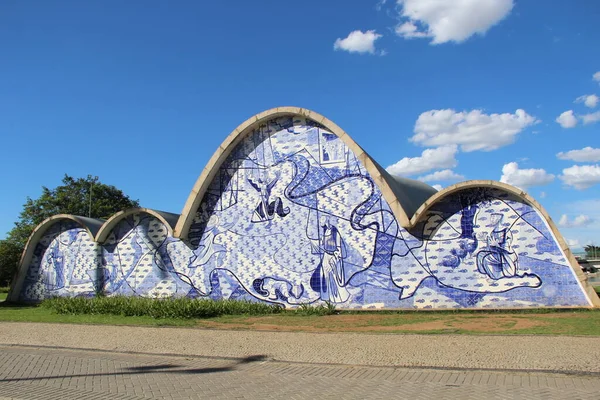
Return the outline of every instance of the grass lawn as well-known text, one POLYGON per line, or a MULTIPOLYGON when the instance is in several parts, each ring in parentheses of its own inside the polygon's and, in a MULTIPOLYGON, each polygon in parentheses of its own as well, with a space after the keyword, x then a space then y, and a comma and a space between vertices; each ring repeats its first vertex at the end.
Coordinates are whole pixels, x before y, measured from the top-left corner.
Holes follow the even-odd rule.
MULTIPOLYGON (((195 326, 195 320, 177 319, 155 319, 151 317, 138 316, 134 317, 128 317, 116 315, 66 315, 58 314, 48 309, 37 306, 29 305, 15 305, 0 303, 0 321, 35 322, 62 323, 91 324, 122 325, 170 326, 195 326)), ((0 294, 0 300, 4 300, 7 294, 0 294)))
POLYGON ((47 308, 29 305, 15 305, 0 303, 0 321, 125 325, 158 326, 173 326, 218 329, 288 331, 324 332, 406 333, 445 334, 535 334, 560 335, 583 335, 600 336, 600 310, 539 310, 495 312, 453 311, 416 312, 412 311, 396 312, 389 311, 377 312, 343 312, 333 315, 304 315, 291 311, 278 314, 257 316, 241 315, 228 315, 214 318, 200 319, 156 319, 144 316, 128 317, 117 315, 68 315, 58 314, 47 308))

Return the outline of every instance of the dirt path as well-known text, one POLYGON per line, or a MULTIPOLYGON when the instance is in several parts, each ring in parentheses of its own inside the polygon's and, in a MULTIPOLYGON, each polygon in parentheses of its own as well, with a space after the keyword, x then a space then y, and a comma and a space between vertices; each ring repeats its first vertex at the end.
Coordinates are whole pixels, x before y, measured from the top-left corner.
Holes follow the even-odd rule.
MULTIPOLYGON (((399 321, 397 315, 378 314, 348 314, 344 315, 323 316, 316 319, 294 318, 275 316, 247 317, 231 318, 226 321, 210 320, 202 320, 197 323, 206 328, 231 330, 232 329, 265 331, 304 332, 362 332, 381 333, 402 331, 415 332, 447 331, 454 332, 458 330, 479 333, 511 333, 533 328, 542 327, 548 325, 547 321, 536 319, 539 315, 548 319, 548 314, 507 315, 463 316, 438 316, 432 315, 424 322, 420 315, 416 322, 411 320, 410 316, 405 316, 405 321, 399 321)), ((550 318, 561 318, 560 314, 550 318)))

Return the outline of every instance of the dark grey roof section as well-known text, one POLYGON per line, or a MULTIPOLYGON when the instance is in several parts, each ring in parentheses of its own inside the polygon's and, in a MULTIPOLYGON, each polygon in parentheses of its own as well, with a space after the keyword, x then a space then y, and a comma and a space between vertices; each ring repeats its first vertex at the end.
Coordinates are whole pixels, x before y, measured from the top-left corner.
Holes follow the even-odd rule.
POLYGON ((398 176, 392 175, 371 158, 371 159, 393 192, 395 196, 404 210, 408 218, 411 219, 420 206, 434 194, 437 193, 437 190, 424 182, 398 176))
POLYGON ((90 218, 81 216, 73 215, 74 218, 90 231, 90 232, 94 237, 102 226, 106 220, 102 219, 90 218))
POLYGON ((153 211, 162 216, 172 229, 174 229, 177 223, 180 216, 180 214, 176 214, 152 209, 152 211, 153 211))

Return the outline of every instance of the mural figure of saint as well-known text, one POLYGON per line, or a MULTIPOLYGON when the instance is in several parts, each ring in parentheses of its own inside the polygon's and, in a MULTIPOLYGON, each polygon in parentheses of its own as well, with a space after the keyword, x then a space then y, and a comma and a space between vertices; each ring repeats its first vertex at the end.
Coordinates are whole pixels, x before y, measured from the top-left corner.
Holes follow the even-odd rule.
POLYGON ((275 214, 281 217, 288 215, 290 211, 289 207, 283 207, 283 203, 280 197, 275 197, 274 201, 270 201, 271 191, 279 179, 279 175, 277 174, 272 178, 270 180, 267 173, 265 177, 261 172, 255 180, 251 178, 246 178, 250 184, 260 195, 260 201, 256 207, 251 220, 253 222, 266 222, 272 220, 275 214))
POLYGON ((51 252, 47 257, 51 268, 48 268, 47 276, 46 281, 46 290, 50 291, 60 289, 64 286, 63 261, 62 255, 58 245, 56 245, 51 252))
POLYGON ((517 275, 518 264, 517 255, 511 248, 512 236, 507 228, 502 228, 503 215, 498 213, 491 214, 491 221, 494 227, 492 231, 482 235, 481 239, 487 243, 487 246, 481 249, 477 256, 477 265, 479 272, 487 274, 491 278, 496 280, 505 277, 513 277, 517 275))
POLYGON ((321 254, 320 263, 312 275, 310 284, 313 290, 320 293, 321 300, 337 303, 345 302, 349 298, 349 293, 345 287, 345 281, 344 260, 347 256, 346 246, 338 230, 329 217, 322 227, 322 232, 318 250, 321 254))

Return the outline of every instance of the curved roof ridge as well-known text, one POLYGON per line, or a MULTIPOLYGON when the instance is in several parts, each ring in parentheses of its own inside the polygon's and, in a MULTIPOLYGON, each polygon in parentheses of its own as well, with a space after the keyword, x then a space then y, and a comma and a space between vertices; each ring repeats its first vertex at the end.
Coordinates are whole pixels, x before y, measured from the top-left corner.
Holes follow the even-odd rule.
MULTIPOLYGON (((371 176, 378 186, 384 198, 389 205, 393 213, 402 226, 408 224, 410 220, 392 186, 399 186, 394 179, 388 177, 386 172, 343 130, 339 126, 322 115, 308 109, 295 107, 278 107, 261 112, 246 120, 233 130, 214 153, 198 178, 188 197, 174 232, 175 237, 186 239, 196 211, 208 187, 222 164, 237 144, 241 142, 244 137, 251 133, 253 128, 271 119, 287 115, 300 116, 311 120, 319 124, 342 140, 345 145, 352 151, 371 176)), ((409 200, 403 203, 412 204, 409 200)))
MULTIPOLYGON (((106 221, 105 219, 100 219, 81 216, 73 215, 69 215, 75 220, 88 229, 93 238, 101 228, 106 221)), ((66 216, 69 214, 58 214, 61 215, 66 216)))
POLYGON ((118 212, 114 214, 107 220, 104 223, 95 236, 94 239, 97 243, 104 243, 106 240, 109 234, 121 220, 131 215, 138 213, 145 213, 153 216, 158 219, 167 227, 169 235, 173 236, 173 231, 181 215, 172 213, 140 207, 135 207, 118 212))
POLYGON ((172 229, 174 229, 180 216, 180 214, 164 211, 146 208, 144 209, 147 210, 151 210, 158 214, 162 216, 163 218, 172 229))
POLYGON ((430 198, 437 193, 436 189, 424 182, 396 175, 391 174, 375 161, 373 160, 382 177, 387 183, 393 192, 398 201, 402 207, 407 217, 406 224, 400 224, 404 227, 410 226, 410 220, 417 210, 430 198))

